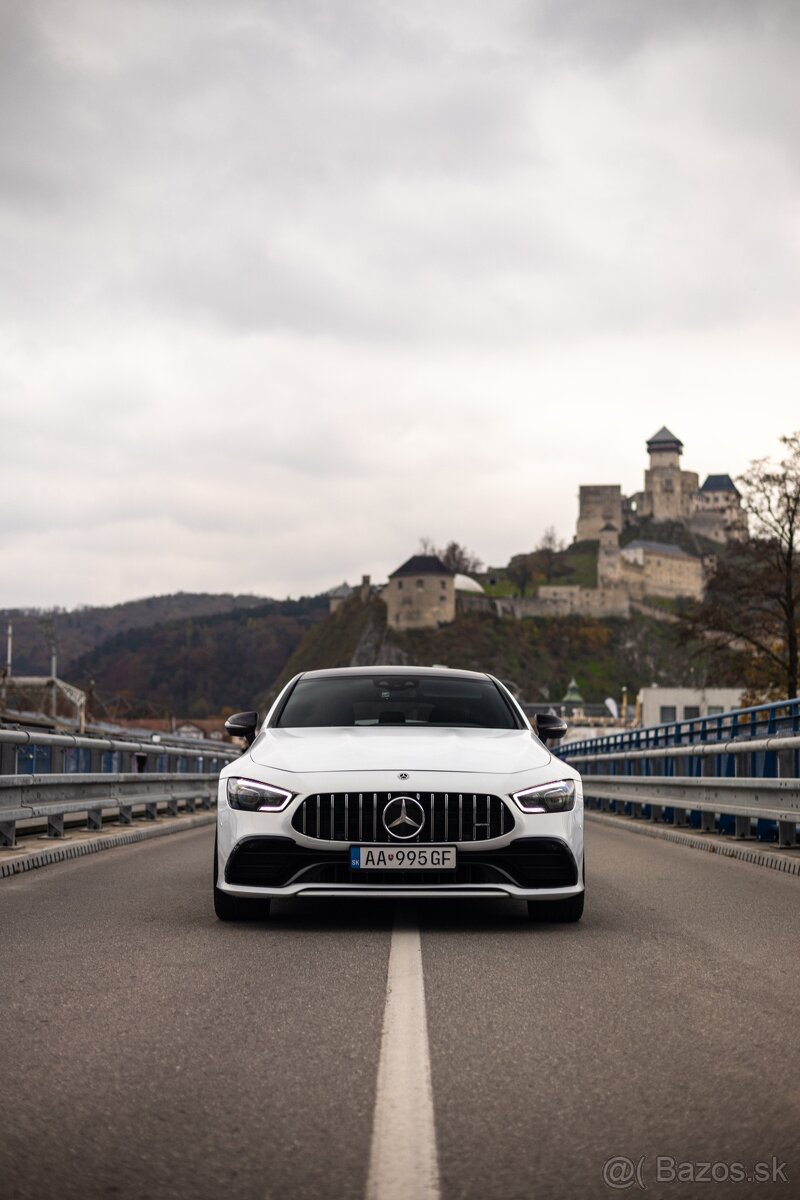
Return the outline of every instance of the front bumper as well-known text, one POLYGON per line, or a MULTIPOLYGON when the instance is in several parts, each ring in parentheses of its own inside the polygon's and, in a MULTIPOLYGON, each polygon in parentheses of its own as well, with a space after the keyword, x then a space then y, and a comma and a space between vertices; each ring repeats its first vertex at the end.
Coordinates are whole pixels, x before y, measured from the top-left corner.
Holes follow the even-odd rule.
MULTIPOLYGON (((248 812, 229 808, 224 778, 220 780, 217 839, 217 887, 230 895, 255 898, 357 896, 363 898, 473 898, 506 897, 529 900, 564 899, 583 892, 583 804, 579 787, 574 810, 565 813, 527 814, 511 806, 515 825, 502 836, 475 842, 447 841, 458 850, 458 866, 456 872, 349 870, 349 848, 355 841, 335 841, 308 837, 292 826, 292 819, 305 795, 299 793, 285 811, 276 813, 248 812)), ((389 780, 377 777, 363 783, 364 790, 384 788, 389 780)), ((442 777, 430 780, 430 790, 439 790, 442 777)), ((497 794, 497 782, 494 778, 492 790, 497 794)), ((371 844, 367 837, 358 844, 371 844)), ((478 782, 471 779, 469 791, 478 782)))

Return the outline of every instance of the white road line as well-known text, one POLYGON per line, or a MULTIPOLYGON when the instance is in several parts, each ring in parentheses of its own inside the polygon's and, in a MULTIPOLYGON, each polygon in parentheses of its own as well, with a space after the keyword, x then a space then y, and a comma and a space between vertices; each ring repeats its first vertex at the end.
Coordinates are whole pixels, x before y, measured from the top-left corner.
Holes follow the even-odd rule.
POLYGON ((438 1200, 439 1184, 420 935, 414 911, 398 904, 391 944, 375 1109, 366 1195, 368 1200, 438 1200))

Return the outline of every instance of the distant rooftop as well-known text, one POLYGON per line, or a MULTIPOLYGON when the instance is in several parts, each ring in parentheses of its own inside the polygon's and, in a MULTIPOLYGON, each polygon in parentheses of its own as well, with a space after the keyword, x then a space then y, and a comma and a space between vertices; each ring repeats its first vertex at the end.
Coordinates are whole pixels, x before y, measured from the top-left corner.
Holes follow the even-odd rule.
POLYGON ((401 576, 430 574, 437 575, 453 576, 455 573, 441 561, 437 555, 415 555, 390 574, 390 578, 401 576))
POLYGON ((353 588, 349 586, 345 581, 341 584, 328 590, 326 594, 329 598, 336 599, 347 599, 353 592, 353 588))
POLYGON ((726 492, 740 495, 739 491, 731 478, 728 474, 717 474, 713 475, 709 475, 700 489, 702 492, 713 493, 726 492))
POLYGON ((647 451, 658 450, 677 449, 679 453, 683 450, 683 443, 665 425, 654 435, 647 442, 647 451))
POLYGON ((642 550, 646 552, 682 557, 690 558, 694 556, 678 546, 644 539, 637 539, 624 547, 624 550, 642 550))

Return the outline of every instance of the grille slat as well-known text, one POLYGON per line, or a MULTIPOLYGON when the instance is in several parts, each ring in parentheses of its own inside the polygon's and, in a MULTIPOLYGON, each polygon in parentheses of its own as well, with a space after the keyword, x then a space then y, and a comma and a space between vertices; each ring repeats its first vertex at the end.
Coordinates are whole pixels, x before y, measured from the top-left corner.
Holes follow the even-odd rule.
POLYGON ((387 792, 370 794, 348 793, 315 794, 304 799, 292 817, 292 827, 307 837, 323 841, 362 842, 393 844, 421 842, 432 843, 478 842, 497 838, 511 831, 515 824, 513 814, 501 797, 481 794, 458 795, 458 804, 450 804, 449 793, 416 793, 387 792), (418 800, 426 819, 418 836, 411 839, 394 839, 383 826, 382 814, 387 802, 402 795, 411 795, 418 800))

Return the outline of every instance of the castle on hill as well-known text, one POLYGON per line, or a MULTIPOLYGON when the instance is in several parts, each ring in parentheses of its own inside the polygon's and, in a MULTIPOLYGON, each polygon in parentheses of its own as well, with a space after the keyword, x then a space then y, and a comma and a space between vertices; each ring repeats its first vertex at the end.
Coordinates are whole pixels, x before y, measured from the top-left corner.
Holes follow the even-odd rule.
POLYGON ((645 470, 643 491, 624 498, 620 485, 582 485, 579 490, 579 509, 575 541, 599 541, 604 527, 611 525, 619 532, 648 520, 656 523, 677 522, 691 532, 712 542, 723 544, 747 537, 747 523, 739 492, 728 474, 709 474, 700 488, 698 474, 681 468, 682 441, 664 427, 646 442, 650 466, 645 470))
MULTIPOLYGON (((701 488, 698 474, 681 468, 682 442, 665 426, 646 443, 649 459, 642 491, 625 497, 620 485, 581 485, 575 543, 591 543, 597 550, 597 586, 554 582, 540 585, 534 596, 488 596, 474 579, 453 572, 435 555, 415 555, 393 572, 380 592, 386 605, 388 628, 400 630, 435 628, 453 621, 458 610, 492 611, 513 618, 581 615, 599 618, 628 617, 636 610, 674 620, 667 611, 648 602, 654 600, 701 599, 716 564, 715 547, 747 538, 747 518, 736 486, 728 474, 709 474, 701 488)), ((331 612, 335 612, 355 591, 345 583, 329 593, 331 612)), ((369 577, 365 576, 361 588, 362 602, 372 594, 369 577)))
POLYGON ((646 442, 650 463, 644 474, 644 490, 625 497, 620 485, 582 485, 579 490, 579 511, 574 542, 597 543, 597 587, 547 585, 539 588, 536 597, 525 606, 528 615, 552 615, 629 616, 630 610, 652 598, 702 598, 709 576, 716 566, 712 547, 747 538, 747 519, 738 490, 728 473, 708 475, 701 488, 698 474, 681 468, 682 442, 666 426, 646 442))

